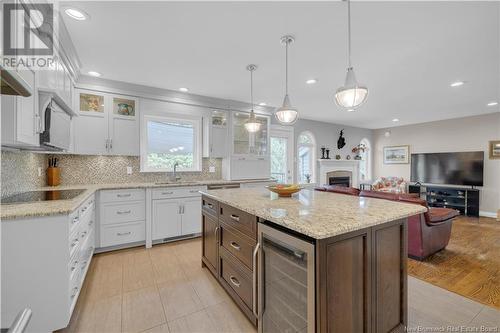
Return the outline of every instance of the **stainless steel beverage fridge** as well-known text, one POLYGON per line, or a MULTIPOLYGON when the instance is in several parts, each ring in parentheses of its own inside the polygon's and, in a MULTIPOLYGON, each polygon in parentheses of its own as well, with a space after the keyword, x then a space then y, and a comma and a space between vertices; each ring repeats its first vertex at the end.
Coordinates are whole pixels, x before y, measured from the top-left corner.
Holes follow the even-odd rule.
POLYGON ((282 333, 304 332, 311 333, 315 332, 315 274, 314 270, 315 264, 314 244, 308 241, 281 230, 275 228, 268 224, 258 223, 258 261, 259 265, 258 292, 258 333, 282 333))

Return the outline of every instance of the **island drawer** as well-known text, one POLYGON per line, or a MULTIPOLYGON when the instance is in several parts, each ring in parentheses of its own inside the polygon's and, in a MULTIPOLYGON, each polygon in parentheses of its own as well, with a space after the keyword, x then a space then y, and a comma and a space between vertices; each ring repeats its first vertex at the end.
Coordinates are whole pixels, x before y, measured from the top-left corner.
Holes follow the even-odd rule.
POLYGON ((217 217, 218 213, 218 202, 215 200, 211 198, 204 196, 202 198, 202 209, 207 213, 214 216, 215 217, 217 217))
POLYGON ((257 221, 256 217, 243 211, 233 207, 220 203, 220 213, 219 217, 221 218, 223 222, 250 237, 253 239, 256 239, 256 229, 257 221))
POLYGON ((245 266, 251 270, 253 269, 253 252, 256 241, 244 235, 230 227, 224 224, 220 225, 221 233, 221 245, 229 252, 242 262, 245 266))
POLYGON ((220 274, 221 278, 226 285, 230 287, 249 309, 252 309, 253 295, 253 289, 252 276, 251 272, 244 268, 244 266, 240 265, 228 254, 223 253, 222 251, 220 259, 220 274))
POLYGON ((101 191, 100 196, 100 202, 115 202, 130 201, 134 201, 145 200, 145 191, 142 189, 121 189, 117 190, 105 190, 101 191))

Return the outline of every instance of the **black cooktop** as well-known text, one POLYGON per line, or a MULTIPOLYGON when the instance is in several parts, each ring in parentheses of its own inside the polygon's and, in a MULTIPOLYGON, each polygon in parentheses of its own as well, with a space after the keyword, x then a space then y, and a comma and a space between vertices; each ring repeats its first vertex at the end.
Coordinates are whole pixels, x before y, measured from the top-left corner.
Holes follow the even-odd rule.
POLYGON ((42 201, 63 200, 72 199, 83 193, 86 190, 82 189, 75 189, 73 190, 54 190, 32 191, 19 193, 5 198, 0 199, 2 204, 19 203, 24 203, 42 201))

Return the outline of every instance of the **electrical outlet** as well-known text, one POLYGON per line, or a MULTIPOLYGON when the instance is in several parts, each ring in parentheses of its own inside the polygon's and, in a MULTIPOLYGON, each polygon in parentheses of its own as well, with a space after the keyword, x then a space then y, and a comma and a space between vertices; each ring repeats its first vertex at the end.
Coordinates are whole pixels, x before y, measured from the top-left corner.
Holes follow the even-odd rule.
POLYGON ((131 166, 127 166, 126 171, 127 169, 127 175, 131 175, 132 173, 132 167, 131 166))
POLYGON ((42 167, 38 167, 38 177, 41 177, 42 175, 42 167))
POLYGON ((210 166, 209 169, 210 174, 211 173, 215 173, 216 171, 216 170, 215 166, 210 166))

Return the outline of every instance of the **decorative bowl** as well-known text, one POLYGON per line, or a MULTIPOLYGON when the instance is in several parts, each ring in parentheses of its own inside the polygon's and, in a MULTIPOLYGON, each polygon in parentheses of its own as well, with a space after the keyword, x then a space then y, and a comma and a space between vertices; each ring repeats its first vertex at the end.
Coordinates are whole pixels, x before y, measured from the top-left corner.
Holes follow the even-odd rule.
POLYGON ((275 185, 271 185, 265 187, 272 192, 276 193, 281 197, 291 197, 291 195, 300 191, 300 190, 304 188, 297 184, 279 184, 275 185))

